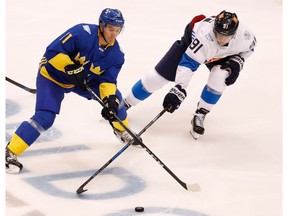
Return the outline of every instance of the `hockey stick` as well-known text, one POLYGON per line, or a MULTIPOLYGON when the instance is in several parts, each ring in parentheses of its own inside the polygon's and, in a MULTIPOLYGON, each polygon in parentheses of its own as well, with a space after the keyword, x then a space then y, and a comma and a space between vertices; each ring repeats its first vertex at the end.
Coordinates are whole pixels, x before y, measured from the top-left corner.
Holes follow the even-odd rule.
MULTIPOLYGON (((123 147, 108 161, 87 180, 76 190, 77 194, 80 194, 86 191, 88 190, 83 188, 93 179, 102 171, 110 164, 132 144, 133 140, 132 140, 123 147)), ((163 109, 160 113, 141 130, 137 135, 138 136, 142 135, 151 125, 155 122, 165 113, 167 109, 163 109)))
POLYGON ((25 86, 7 77, 5 77, 5 80, 23 89, 33 94, 37 93, 36 92, 36 89, 33 89, 25 86))
MULTIPOLYGON (((140 145, 164 168, 180 185, 187 190, 192 191, 199 191, 201 190, 199 184, 192 184, 188 185, 177 177, 159 158, 143 143, 139 137, 134 134, 131 130, 127 128, 121 120, 114 114, 115 119, 116 119, 123 128, 133 137, 134 141, 135 141, 140 145)), ((104 103, 102 101, 95 93, 87 84, 85 84, 88 91, 94 99, 98 101, 103 107, 106 107, 104 103)))

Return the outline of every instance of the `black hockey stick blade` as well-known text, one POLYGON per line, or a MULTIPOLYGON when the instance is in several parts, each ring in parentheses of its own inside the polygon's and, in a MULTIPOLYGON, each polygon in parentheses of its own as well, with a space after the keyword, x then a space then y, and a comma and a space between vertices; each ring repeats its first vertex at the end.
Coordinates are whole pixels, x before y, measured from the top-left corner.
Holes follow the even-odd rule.
POLYGON ((89 189, 84 189, 84 186, 80 186, 77 190, 76 193, 79 194, 80 194, 87 191, 89 189))

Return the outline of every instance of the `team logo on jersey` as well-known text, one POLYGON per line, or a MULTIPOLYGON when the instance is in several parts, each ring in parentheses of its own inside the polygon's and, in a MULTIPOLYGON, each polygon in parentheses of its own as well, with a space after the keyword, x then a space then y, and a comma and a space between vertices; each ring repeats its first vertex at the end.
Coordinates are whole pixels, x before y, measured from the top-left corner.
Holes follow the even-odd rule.
POLYGON ((80 56, 80 52, 78 52, 74 59, 77 61, 78 61, 82 64, 80 65, 85 65, 90 62, 88 61, 86 61, 86 56, 80 56))
POLYGON ((205 38, 210 41, 213 41, 213 38, 212 37, 209 33, 205 35, 205 38))
POLYGON ((90 67, 90 71, 95 74, 100 75, 106 70, 102 70, 102 72, 100 66, 96 66, 96 68, 93 63, 92 63, 90 67))

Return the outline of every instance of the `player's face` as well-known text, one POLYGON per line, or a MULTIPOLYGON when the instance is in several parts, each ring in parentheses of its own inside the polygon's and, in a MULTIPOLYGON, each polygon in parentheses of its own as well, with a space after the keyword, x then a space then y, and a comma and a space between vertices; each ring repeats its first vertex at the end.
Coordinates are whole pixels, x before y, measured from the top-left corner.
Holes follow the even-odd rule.
POLYGON ((220 34, 215 31, 215 35, 218 43, 220 46, 223 46, 230 42, 230 41, 233 37, 233 35, 229 36, 224 35, 220 34))
POLYGON ((107 42, 109 43, 113 43, 118 35, 119 35, 122 29, 122 27, 110 25, 111 24, 107 24, 105 28, 104 26, 104 30, 103 33, 107 42))

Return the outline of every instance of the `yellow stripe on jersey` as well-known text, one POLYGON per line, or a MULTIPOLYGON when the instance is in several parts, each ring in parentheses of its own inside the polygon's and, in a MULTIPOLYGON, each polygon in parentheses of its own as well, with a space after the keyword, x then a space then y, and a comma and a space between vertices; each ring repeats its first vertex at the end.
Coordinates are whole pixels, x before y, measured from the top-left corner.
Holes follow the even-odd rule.
POLYGON ((70 64, 74 64, 74 63, 70 58, 68 55, 61 53, 59 53, 48 61, 53 67, 60 71, 65 72, 65 66, 69 65, 70 64))
POLYGON ((72 34, 68 32, 66 35, 65 35, 60 39, 63 45, 66 41, 67 43, 67 39, 68 41, 72 36, 72 34))
POLYGON ((42 66, 40 70, 41 75, 53 82, 62 87, 63 88, 68 88, 66 89, 71 88, 75 86, 72 84, 64 84, 57 81, 50 76, 48 72, 44 66, 42 66))
MULTIPOLYGON (((124 131, 125 129, 119 124, 121 123, 114 121, 116 122, 112 122, 113 127, 119 130, 120 131, 124 131)), ((128 117, 126 117, 126 119, 121 122, 127 127, 129 127, 128 117)))
POLYGON ((23 153, 29 146, 25 141, 16 134, 15 133, 12 137, 12 138, 8 146, 8 149, 13 153, 18 156, 19 155, 23 153))
POLYGON ((116 85, 112 83, 101 83, 99 87, 100 97, 103 101, 103 97, 104 99, 107 95, 107 97, 111 95, 115 95, 116 93, 116 85))
POLYGON ((47 60, 45 56, 43 56, 39 64, 39 68, 47 63, 47 60))

